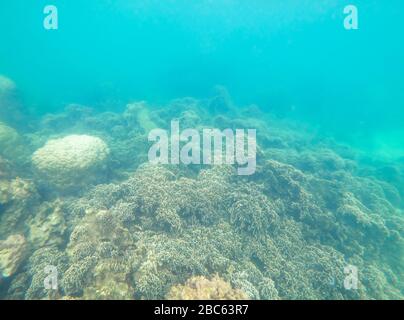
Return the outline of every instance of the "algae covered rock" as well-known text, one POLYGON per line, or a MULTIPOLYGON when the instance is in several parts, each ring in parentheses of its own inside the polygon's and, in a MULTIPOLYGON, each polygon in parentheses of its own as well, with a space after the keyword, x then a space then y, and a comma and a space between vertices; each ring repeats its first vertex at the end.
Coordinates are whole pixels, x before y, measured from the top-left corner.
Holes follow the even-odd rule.
POLYGON ((167 299, 172 300, 247 300, 248 296, 241 290, 232 288, 232 286, 218 276, 214 276, 211 280, 202 276, 196 276, 188 279, 184 285, 177 285, 172 287, 167 295, 167 299))
POLYGON ((63 138, 50 140, 41 148, 36 151, 32 157, 32 161, 38 172, 52 184, 62 189, 67 189, 73 186, 79 186, 84 184, 93 182, 97 177, 97 173, 102 169, 109 154, 109 148, 103 140, 97 137, 86 135, 70 135, 63 138))
POLYGON ((4 205, 13 201, 23 202, 28 199, 34 197, 36 193, 35 185, 31 182, 17 177, 12 180, 0 180, 0 204, 4 205))
POLYGON ((128 104, 124 113, 123 112, 123 116, 129 126, 140 126, 144 133, 148 134, 148 132, 158 127, 153 121, 146 103, 143 101, 137 102, 128 104))
POLYGON ((27 237, 29 242, 36 248, 40 248, 44 246, 61 246, 64 242, 64 235, 67 227, 63 212, 62 202, 58 199, 53 202, 45 202, 40 205, 35 215, 29 218, 26 224, 29 231, 27 237))
POLYGON ((26 241, 23 235, 10 235, 6 240, 0 241, 0 277, 8 277, 13 275, 18 269, 22 261, 24 260, 26 252, 26 241))
POLYGON ((105 261, 97 265, 94 270, 94 278, 93 285, 89 286, 84 289, 83 299, 92 300, 129 300, 133 299, 133 294, 134 290, 131 286, 126 280, 126 274, 122 272, 117 272, 114 265, 109 262, 111 261, 105 261))
POLYGON ((66 254, 62 251, 60 251, 54 246, 45 246, 34 251, 32 255, 29 258, 25 267, 27 271, 26 273, 29 277, 29 279, 25 284, 24 294, 26 299, 50 299, 61 294, 60 290, 60 286, 58 286, 58 290, 48 289, 43 285, 45 280, 49 275, 49 269, 55 267, 59 276, 65 273, 68 266, 66 254))

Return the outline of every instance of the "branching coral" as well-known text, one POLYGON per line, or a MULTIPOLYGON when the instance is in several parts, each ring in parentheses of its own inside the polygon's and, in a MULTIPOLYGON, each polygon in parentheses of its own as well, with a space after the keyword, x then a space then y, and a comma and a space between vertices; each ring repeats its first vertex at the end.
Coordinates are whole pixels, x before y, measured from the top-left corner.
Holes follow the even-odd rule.
POLYGON ((386 167, 386 173, 375 170, 380 165, 359 163, 356 151, 339 146, 299 127, 259 113, 260 120, 250 114, 261 112, 255 107, 237 111, 224 95, 209 100, 178 99, 163 108, 153 109, 143 102, 128 105, 124 114, 108 112, 98 114, 86 108, 71 106, 63 115, 47 116, 40 126, 42 131, 26 136, 36 148, 50 137, 80 132, 86 135, 52 140, 33 155, 33 162, 36 169, 35 184, 26 178, 16 178, 9 168, 9 161, 0 159, 0 235, 6 239, 10 228, 23 231, 34 250, 27 264, 19 268, 10 279, 6 297, 90 299, 232 298, 265 299, 348 299, 401 298, 404 286, 400 276, 403 270, 404 226, 401 207, 403 194, 400 188, 404 168, 386 167), (259 158, 256 174, 241 178, 232 166, 167 166, 146 164, 147 143, 145 133, 156 126, 166 127, 173 118, 180 119, 182 125, 198 129, 208 126, 227 128, 251 127, 259 130, 259 158), (45 289, 43 283, 48 265, 56 266, 59 273, 59 286, 56 294, 45 289), (359 273, 358 290, 347 290, 344 286, 346 265, 356 266, 359 273), (108 182, 97 179, 108 155, 108 182), (52 194, 44 191, 44 181, 58 188, 52 194), (80 190, 81 194, 64 192, 70 187, 80 190), (105 183, 84 189, 80 187, 101 181, 105 183), (85 142, 79 149, 76 144, 78 140, 85 142))
POLYGON ((36 191, 36 189, 32 182, 18 178, 11 180, 0 180, 0 204, 6 204, 14 201, 23 202, 31 197, 36 191))
POLYGON ((131 261, 129 253, 132 250, 133 242, 130 234, 109 211, 105 210, 96 211, 92 210, 88 210, 80 223, 76 226, 71 235, 69 245, 67 249, 67 255, 70 261, 70 266, 64 274, 62 283, 65 294, 72 296, 79 296, 84 294, 83 298, 102 298, 117 299, 125 297, 130 297, 132 291, 129 284, 125 281, 131 266, 131 261), (116 287, 110 285, 115 283, 116 287))
POLYGON ((133 281, 135 290, 138 297, 149 299, 163 298, 165 293, 169 290, 170 286, 180 282, 189 277, 196 274, 203 275, 208 275, 216 273, 225 273, 230 266, 234 263, 233 259, 240 255, 242 249, 236 233, 232 232, 228 225, 218 225, 216 230, 204 227, 189 229, 181 235, 173 236, 158 234, 147 232, 138 233, 138 237, 137 246, 134 257, 134 266, 133 281))
POLYGON ((65 254, 54 247, 43 247, 34 252, 29 259, 26 272, 30 279, 27 285, 25 297, 27 299, 46 299, 53 298, 58 295, 62 295, 60 283, 60 276, 63 275, 68 267, 68 261, 65 254), (50 275, 48 269, 49 268, 55 268, 57 279, 57 290, 46 288, 44 284, 46 278, 50 275))
MULTIPOLYGON (((353 293, 344 289, 344 267, 350 262, 345 260, 344 255, 352 251, 355 230, 360 230, 361 226, 352 226, 352 216, 365 227, 364 232, 382 232, 383 226, 379 229, 377 221, 362 204, 353 198, 344 198, 343 193, 337 192, 332 200, 325 198, 323 192, 314 193, 313 189, 320 190, 323 183, 329 191, 336 187, 322 180, 307 175, 291 166, 271 161, 254 178, 238 180, 231 167, 223 166, 201 171, 194 177, 182 177, 176 172, 160 166, 146 165, 139 168, 133 176, 123 183, 95 187, 83 204, 89 211, 92 206, 98 210, 100 217, 108 217, 103 234, 110 234, 108 228, 124 223, 133 234, 129 247, 134 248, 122 254, 127 260, 123 274, 129 275, 130 280, 119 285, 117 291, 122 293, 121 288, 133 288, 134 297, 150 299, 162 298, 173 285, 180 283, 196 274, 207 276, 218 273, 236 288, 242 290, 250 299, 299 299, 303 298, 320 299, 367 298, 369 293, 365 291, 353 293), (345 237, 351 241, 351 246, 346 248, 338 242, 345 237), (324 231, 332 231, 327 236, 318 238, 324 231), (333 215, 330 210, 340 210, 341 214, 333 215), (358 215, 351 215, 358 210, 358 215)), ((76 232, 88 232, 80 226, 73 232, 70 243, 77 243, 76 249, 82 253, 77 257, 97 256, 97 269, 100 264, 100 255, 110 257, 118 252, 110 241, 104 242, 95 255, 89 244, 88 235, 80 241, 76 240, 76 232)), ((93 280, 89 279, 86 284, 80 283, 88 294, 94 295, 93 280)), ((354 262, 362 269, 365 262, 361 259, 354 262)), ((358 247, 365 247, 366 243, 358 238, 358 247)), ((110 296, 108 291, 100 290, 100 295, 110 296)), ((102 275, 99 283, 106 283, 102 275)))
POLYGON ((228 203, 228 211, 230 215, 230 220, 237 230, 244 231, 251 235, 260 236, 265 235, 277 217, 276 209, 274 204, 261 192, 252 184, 247 184, 237 188, 227 196, 226 200, 228 203))

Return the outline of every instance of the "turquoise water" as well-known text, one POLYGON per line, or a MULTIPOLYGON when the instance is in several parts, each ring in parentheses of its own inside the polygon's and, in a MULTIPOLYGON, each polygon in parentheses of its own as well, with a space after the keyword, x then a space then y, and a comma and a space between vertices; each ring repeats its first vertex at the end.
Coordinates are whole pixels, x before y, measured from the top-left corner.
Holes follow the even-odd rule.
POLYGON ((359 30, 345 30, 343 9, 350 1, 194 0, 135 0, 53 0, 58 10, 58 30, 45 30, 43 9, 49 1, 2 0, 0 4, 0 221, 0 299, 76 298, 81 299, 186 298, 174 289, 201 280, 205 286, 225 286, 229 297, 259 299, 403 299, 404 166, 404 44, 402 39, 404 4, 399 0, 355 0, 359 15, 359 30), (180 119, 181 128, 257 129, 257 168, 253 176, 241 177, 215 166, 182 165, 148 166, 149 133, 154 127, 169 129, 172 119, 180 119), (359 269, 359 289, 344 288, 344 267, 352 265, 359 269), (60 280, 56 290, 43 288, 46 265, 57 266, 60 280), (79 144, 92 143, 98 147, 78 149, 69 159, 69 152, 79 144), (60 145, 47 148, 47 142, 56 139, 60 145), (98 139, 83 142, 82 135, 98 139), (79 233, 79 228, 87 230, 88 238, 79 233), (15 250, 10 261, 9 242, 15 250), (106 230, 105 221, 114 226, 106 230))

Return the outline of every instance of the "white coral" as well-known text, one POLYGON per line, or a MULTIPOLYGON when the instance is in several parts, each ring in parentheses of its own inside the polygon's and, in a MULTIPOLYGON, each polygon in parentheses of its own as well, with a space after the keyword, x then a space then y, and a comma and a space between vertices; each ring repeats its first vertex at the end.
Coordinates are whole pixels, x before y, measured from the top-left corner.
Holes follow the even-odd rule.
POLYGON ((59 186, 69 187, 70 184, 74 184, 84 180, 88 180, 96 170, 100 168, 108 156, 109 150, 105 142, 101 138, 85 135, 71 135, 59 139, 49 140, 43 147, 39 149, 33 154, 32 159, 34 166, 52 183, 59 186))

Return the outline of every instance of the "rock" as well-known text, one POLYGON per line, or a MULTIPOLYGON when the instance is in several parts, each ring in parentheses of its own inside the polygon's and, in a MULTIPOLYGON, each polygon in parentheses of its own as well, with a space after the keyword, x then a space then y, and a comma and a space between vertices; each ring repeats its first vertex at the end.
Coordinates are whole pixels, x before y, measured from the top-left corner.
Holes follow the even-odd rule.
POLYGON ((18 234, 9 236, 6 240, 0 241, 0 272, 2 277, 9 277, 13 275, 18 269, 24 259, 25 259, 27 250, 27 245, 24 236, 18 234))
POLYGON ((12 201, 17 201, 21 203, 22 202, 36 195, 36 190, 34 184, 29 181, 18 178, 11 180, 0 180, 0 204, 6 204, 12 201))
POLYGON ((67 228, 62 208, 62 202, 58 199, 53 202, 45 202, 40 206, 36 215, 29 219, 27 223, 29 231, 29 233, 27 237, 29 241, 36 249, 44 246, 59 246, 63 244, 64 240, 64 235, 67 228))

